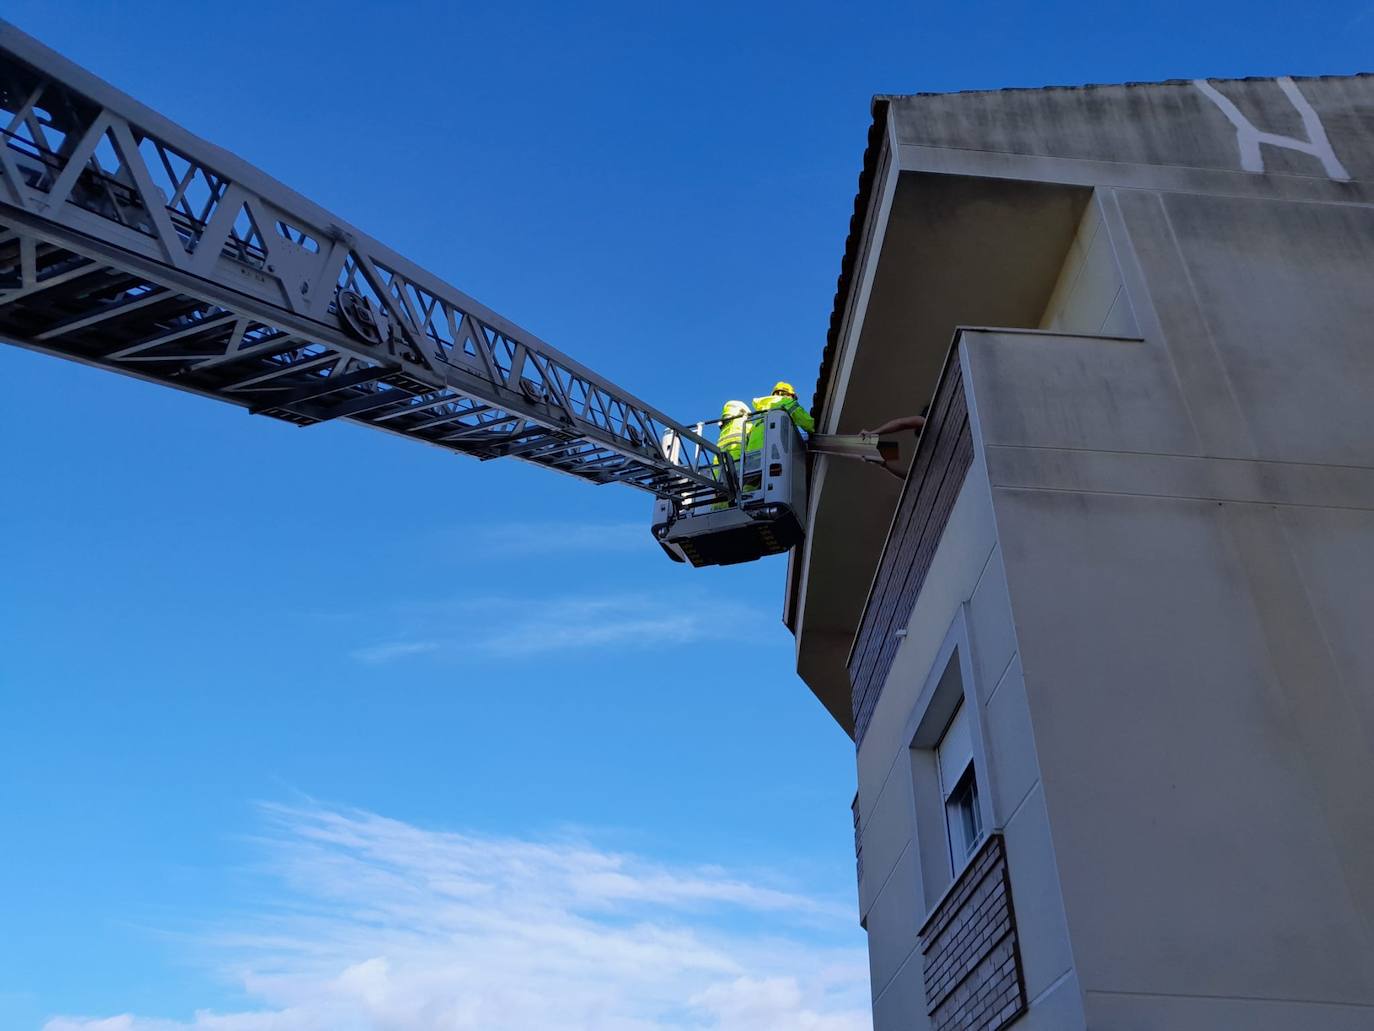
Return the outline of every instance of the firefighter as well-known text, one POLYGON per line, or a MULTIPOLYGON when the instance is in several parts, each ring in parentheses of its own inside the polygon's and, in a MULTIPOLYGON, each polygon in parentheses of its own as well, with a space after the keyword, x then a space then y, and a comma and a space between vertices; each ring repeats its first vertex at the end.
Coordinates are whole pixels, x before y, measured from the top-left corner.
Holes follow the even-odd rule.
POLYGON ((718 447, 738 462, 741 457, 745 435, 745 421, 750 413, 749 406, 738 400, 729 400, 723 407, 717 441, 718 447))
MULTIPOLYGON (((740 400, 729 400, 723 407, 716 445, 734 460, 737 471, 742 472, 741 459, 746 431, 746 421, 750 413, 750 407, 740 400)), ((710 511, 718 511, 729 507, 723 501, 711 505, 710 511)), ((718 480, 721 476, 719 462, 714 462, 712 468, 713 474, 718 480)))
MULTIPOLYGON (((795 391, 789 382, 778 381, 769 396, 755 398, 753 403, 755 411, 761 412, 773 409, 780 409, 786 412, 792 421, 799 429, 809 433, 814 431, 814 421, 809 413, 800 405, 795 391)), ((754 442, 752 431, 749 445, 751 449, 762 446, 763 420, 759 420, 757 427, 758 441, 754 442)))

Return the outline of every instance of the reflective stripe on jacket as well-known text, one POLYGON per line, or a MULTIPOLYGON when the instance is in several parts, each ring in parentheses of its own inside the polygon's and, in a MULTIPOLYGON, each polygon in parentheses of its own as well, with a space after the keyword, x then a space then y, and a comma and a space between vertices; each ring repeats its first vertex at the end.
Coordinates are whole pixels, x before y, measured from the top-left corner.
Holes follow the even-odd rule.
POLYGON ((736 460, 740 459, 744 438, 744 429, 745 415, 740 415, 726 420, 721 423, 717 439, 717 446, 736 460))

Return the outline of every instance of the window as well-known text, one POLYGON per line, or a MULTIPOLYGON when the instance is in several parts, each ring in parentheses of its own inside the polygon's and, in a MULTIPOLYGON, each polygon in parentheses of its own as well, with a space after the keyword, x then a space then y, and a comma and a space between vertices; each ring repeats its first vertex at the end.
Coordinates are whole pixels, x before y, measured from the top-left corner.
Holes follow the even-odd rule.
POLYGON ((982 831, 981 815, 978 806, 978 793, 976 776, 971 762, 965 772, 946 801, 946 817, 949 834, 953 864, 957 868, 971 856, 981 839, 982 831))
POLYGON ((983 828, 974 761, 972 736, 967 707, 961 701, 936 747, 936 757, 941 797, 943 801, 952 872, 958 874, 981 842, 983 828))
POLYGON ((989 768, 984 755, 979 702, 975 690, 962 608, 953 622, 921 688, 907 725, 918 860, 922 892, 927 907, 935 906, 973 858, 996 825, 990 802, 989 768))

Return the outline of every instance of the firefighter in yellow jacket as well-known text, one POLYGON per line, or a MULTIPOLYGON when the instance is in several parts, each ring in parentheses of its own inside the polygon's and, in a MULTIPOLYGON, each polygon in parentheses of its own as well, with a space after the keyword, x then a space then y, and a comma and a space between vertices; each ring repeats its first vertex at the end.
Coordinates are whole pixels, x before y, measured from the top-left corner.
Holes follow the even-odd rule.
POLYGON ((747 405, 737 400, 729 400, 723 407, 717 439, 717 444, 720 449, 731 456, 737 463, 741 459, 745 437, 745 423, 750 411, 747 405))
MULTIPOLYGON (((790 383, 780 381, 776 383, 770 395, 754 398, 753 407, 755 412, 762 412, 772 409, 779 409, 785 411, 793 423, 800 429, 808 433, 813 432, 815 427, 813 417, 800 405, 795 391, 790 383)), ((751 427, 748 444, 750 450, 762 447, 763 437, 763 420, 759 420, 751 427)))
MULTIPOLYGON (((723 406, 716 443, 720 450, 731 457, 735 463, 737 472, 742 475, 742 456, 746 433, 746 422, 751 412, 746 404, 738 400, 729 400, 723 406)), ((718 502, 711 506, 710 511, 723 510, 729 506, 723 502, 718 502)), ((722 476, 717 462, 712 465, 712 474, 718 479, 722 476)))

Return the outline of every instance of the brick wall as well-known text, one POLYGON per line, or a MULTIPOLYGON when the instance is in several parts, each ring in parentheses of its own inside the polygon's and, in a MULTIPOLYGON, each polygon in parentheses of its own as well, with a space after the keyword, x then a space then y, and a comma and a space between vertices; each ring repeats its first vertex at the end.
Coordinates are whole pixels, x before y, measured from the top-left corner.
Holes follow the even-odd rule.
POLYGON ((1025 1012, 1027 1004, 1019 954, 1004 845, 1001 835, 990 836, 919 932, 924 966, 924 985, 932 1031, 998 1031, 1025 1012))

